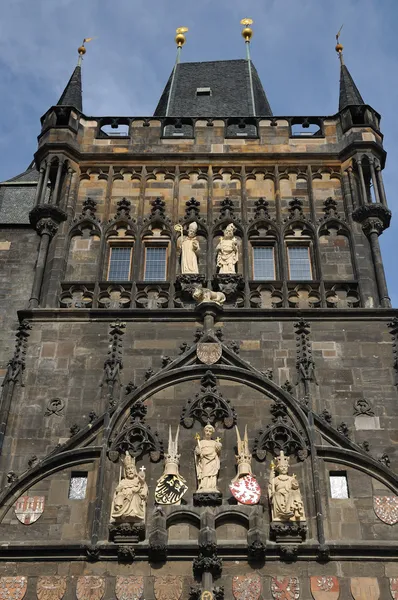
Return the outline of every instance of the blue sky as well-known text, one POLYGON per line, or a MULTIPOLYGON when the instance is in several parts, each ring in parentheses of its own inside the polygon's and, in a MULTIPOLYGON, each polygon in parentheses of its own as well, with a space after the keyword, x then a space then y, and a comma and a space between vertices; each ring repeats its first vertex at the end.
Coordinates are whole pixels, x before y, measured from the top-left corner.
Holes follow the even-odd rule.
MULTIPOLYGON (((36 147, 40 116, 57 101, 76 63, 76 49, 84 37, 98 36, 89 46, 83 65, 84 111, 87 115, 151 115, 175 60, 174 32, 176 27, 184 25, 190 28, 181 60, 191 61, 244 58, 244 43, 240 35, 239 19, 249 16, 255 20, 252 55, 275 115, 328 115, 337 112, 338 101, 339 63, 334 51, 335 35, 343 22, 342 41, 345 48, 345 60, 365 100, 382 114, 382 126, 388 158, 384 176, 390 207, 394 212, 397 204, 398 172, 396 165, 398 161, 398 51, 397 46, 398 4, 395 0, 145 0, 2 0, 0 33, 0 180, 4 180, 24 170, 31 160, 36 147)), ((393 219, 392 227, 382 235, 381 240, 390 293, 394 306, 398 306, 398 279, 394 267, 398 221, 393 219)))

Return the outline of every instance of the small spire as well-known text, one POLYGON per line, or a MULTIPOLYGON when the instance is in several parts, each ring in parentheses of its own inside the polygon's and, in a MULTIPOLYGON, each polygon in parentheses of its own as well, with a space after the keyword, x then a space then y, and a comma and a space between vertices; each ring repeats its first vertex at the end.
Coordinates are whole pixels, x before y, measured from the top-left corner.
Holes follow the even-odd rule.
POLYGON ((336 45, 335 49, 338 55, 340 62, 341 66, 345 65, 344 64, 343 51, 344 47, 340 42, 340 37, 343 26, 344 25, 342 25, 339 31, 336 35, 336 45))
POLYGON ((94 39, 95 38, 84 38, 82 45, 78 49, 78 56, 79 54, 77 65, 74 70, 71 77, 66 86, 57 104, 61 106, 71 106, 82 112, 82 90, 81 67, 83 57, 86 52, 85 44, 94 39))
POLYGON ((82 45, 78 48, 78 54, 79 56, 77 66, 81 66, 82 61, 83 57, 87 51, 85 47, 85 43, 87 43, 93 40, 95 38, 91 37, 89 38, 84 38, 83 41, 82 45))
POLYGON ((186 27, 180 27, 176 29, 176 32, 175 41, 177 45, 177 52, 176 63, 177 65, 180 61, 181 50, 186 41, 185 33, 189 31, 190 30, 186 27))
POLYGON ((340 61, 340 83, 339 106, 339 112, 348 106, 355 106, 364 105, 365 103, 348 69, 344 62, 343 53, 344 48, 340 41, 340 36, 343 25, 336 36, 336 41, 337 43, 335 48, 340 61))

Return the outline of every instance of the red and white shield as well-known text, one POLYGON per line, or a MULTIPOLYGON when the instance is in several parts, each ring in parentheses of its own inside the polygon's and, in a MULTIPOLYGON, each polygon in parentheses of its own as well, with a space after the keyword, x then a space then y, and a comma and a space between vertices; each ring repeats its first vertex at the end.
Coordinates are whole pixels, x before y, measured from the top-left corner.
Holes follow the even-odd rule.
POLYGON ((232 587, 233 595, 236 600, 257 600, 260 598, 261 590, 261 580, 259 574, 252 574, 248 575, 237 576, 233 577, 232 587))
POLYGON ((144 590, 144 577, 124 576, 117 576, 116 581, 115 592, 117 600, 139 600, 142 598, 144 590))
POLYGON ((374 497, 373 502, 374 510, 377 517, 385 523, 391 525, 398 523, 398 496, 382 496, 380 497, 374 497))
POLYGON ((312 595, 315 600, 338 600, 340 593, 339 582, 337 577, 331 576, 314 576, 310 578, 311 586, 311 591, 312 595))
POLYGON ((27 577, 0 577, 0 598, 6 600, 22 600, 26 594, 27 588, 27 577))
POLYGON ((300 588, 299 581, 297 577, 287 577, 283 578, 279 577, 271 577, 271 589, 272 597, 276 600, 298 600, 300 596, 300 588))
POLYGON ((25 525, 29 525, 33 523, 39 519, 42 514, 44 510, 45 500, 45 496, 21 496, 17 501, 15 507, 15 514, 19 521, 25 525))
POLYGON ((351 592, 354 600, 380 600, 380 591, 378 581, 376 578, 362 577, 356 578, 351 578, 351 592))
POLYGON ((253 475, 247 475, 240 478, 235 482, 229 486, 232 494, 235 499, 240 503, 246 505, 253 505, 258 503, 260 499, 261 493, 261 489, 256 479, 253 475))
POLYGON ((390 578, 390 589, 393 600, 398 600, 398 577, 393 577, 395 578, 390 578))

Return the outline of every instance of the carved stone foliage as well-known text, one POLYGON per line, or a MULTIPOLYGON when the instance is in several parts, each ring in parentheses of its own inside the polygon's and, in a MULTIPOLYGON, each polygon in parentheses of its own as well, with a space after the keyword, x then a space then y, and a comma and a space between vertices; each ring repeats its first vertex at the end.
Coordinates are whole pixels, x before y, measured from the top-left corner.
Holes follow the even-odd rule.
POLYGON ((255 206, 254 213, 254 219, 268 219, 270 218, 269 211, 269 202, 267 202, 264 198, 260 197, 259 199, 255 201, 254 206, 255 206))
POLYGON ((193 572, 195 576, 201 576, 204 572, 208 572, 212 574, 216 578, 220 576, 222 572, 222 559, 216 553, 209 555, 205 555, 204 553, 200 552, 198 557, 194 558, 193 563, 193 572))
POLYGON ((61 600, 65 594, 66 588, 67 578, 62 576, 42 576, 38 578, 37 585, 37 594, 38 600, 61 600))
POLYGON ((317 383, 315 372, 315 365, 312 354, 312 348, 309 336, 310 332, 310 324, 302 319, 293 325, 296 332, 296 365, 297 373, 296 386, 302 381, 304 388, 304 392, 307 396, 309 392, 309 383, 313 382, 317 383))
POLYGON ((67 219, 67 214, 57 206, 49 204, 35 206, 29 214, 29 220, 32 225, 40 235, 47 235, 51 238, 56 234, 59 224, 67 219))
POLYGON ((324 219, 322 220, 334 219, 338 219, 339 215, 337 211, 337 201, 333 199, 335 198, 329 197, 324 201, 324 208, 323 206, 324 214, 324 219))
POLYGON ((196 198, 192 197, 186 202, 185 214, 187 219, 192 218, 198 218, 200 214, 200 203, 196 198))
POLYGON ((154 584, 154 592, 156 600, 180 600, 182 593, 182 578, 177 576, 166 575, 164 576, 159 576, 155 577, 154 584))
POLYGON ((275 286, 271 284, 261 284, 254 287, 251 286, 250 301, 251 306, 257 308, 266 308, 268 309, 279 308, 283 306, 283 297, 282 286, 280 285, 275 286))
POLYGON ((131 202, 125 198, 122 198, 121 200, 117 202, 117 210, 115 216, 115 220, 124 219, 129 220, 130 218, 131 202))
POLYGON ((129 308, 131 301, 131 292, 121 285, 113 284, 115 285, 110 285, 105 288, 99 293, 98 302, 98 306, 101 308, 111 309, 115 310, 123 308, 129 308))
POLYGON ((205 282, 205 275, 201 274, 195 274, 182 274, 177 277, 176 282, 176 290, 181 292, 181 297, 190 299, 195 290, 199 286, 203 286, 205 282))
POLYGON ((374 231, 380 234, 389 226, 391 218, 391 212, 387 208, 380 204, 371 203, 361 206, 355 210, 352 214, 353 219, 361 224, 366 235, 368 235, 374 231))
POLYGON ((44 416, 50 416, 54 415, 57 416, 62 416, 62 414, 65 408, 65 401, 60 398, 53 398, 48 401, 46 409, 44 416))
POLYGON ((370 403, 367 399, 363 398, 360 398, 354 402, 354 416, 365 415, 370 416, 374 416, 374 412, 370 403))
POLYGON ((3 386, 11 382, 18 383, 23 387, 24 386, 23 379, 23 375, 26 366, 25 363, 27 347, 27 343, 32 327, 27 320, 23 320, 18 327, 16 334, 16 344, 13 357, 7 364, 7 370, 3 382, 3 386))
POLYGON ((20 577, 0 577, 0 598, 3 600, 22 600, 26 594, 27 588, 27 577, 20 577))
POLYGON ((394 316, 394 318, 388 325, 392 339, 393 361, 393 366, 395 374, 395 385, 398 385, 398 318, 394 316))
POLYGON ((220 210, 220 219, 234 219, 234 202, 228 197, 223 200, 222 199, 220 210))
POLYGON ((151 427, 145 423, 146 407, 140 401, 136 401, 131 408, 131 416, 117 437, 112 441, 109 453, 110 460, 116 462, 121 454, 126 454, 126 452, 137 459, 148 453, 152 461, 157 462, 163 457, 163 444, 156 431, 152 431, 151 427))
POLYGON ((228 300, 232 300, 237 301, 239 294, 244 288, 244 283, 243 276, 239 274, 217 274, 214 282, 216 289, 224 293, 228 300))
POLYGON ((271 424, 267 425, 265 429, 260 430, 254 441, 253 452, 257 459, 261 461, 265 459, 267 452, 274 456, 278 455, 282 451, 286 456, 295 455, 300 462, 307 458, 309 450, 309 444, 301 430, 297 430, 291 421, 284 403, 280 401, 275 401, 271 408, 272 418, 271 424))
POLYGON ((235 410, 230 404, 230 401, 224 398, 218 390, 216 378, 209 369, 201 379, 201 388, 199 393, 195 394, 194 398, 188 400, 186 406, 183 408, 180 421, 186 428, 191 428, 196 420, 204 426, 208 423, 214 424, 221 420, 226 428, 231 428, 236 422, 237 418, 235 410))
POLYGON ((159 285, 148 285, 144 287, 139 289, 136 296, 136 303, 137 307, 145 308, 151 310, 156 310, 162 308, 167 308, 169 301, 169 294, 166 288, 159 285))
POLYGON ((279 577, 271 577, 271 588, 272 598, 275 600, 298 600, 300 597, 300 586, 299 581, 297 577, 287 577, 283 578, 279 577))
POLYGON ((115 589, 115 593, 117 600, 141 600, 144 592, 144 578, 140 576, 117 576, 116 579, 115 589))
POLYGON ((398 521, 398 496, 375 496, 373 499, 373 504, 375 513, 378 518, 385 523, 389 525, 395 525, 398 521))
POLYGON ((279 543, 284 542, 293 542, 302 541, 305 539, 307 531, 307 527, 306 523, 302 521, 297 522, 291 521, 284 522, 280 521, 275 521, 270 524, 270 537, 279 543))
POLYGON ((82 210, 82 212, 80 216, 80 220, 87 219, 96 219, 97 203, 95 199, 88 197, 83 201, 82 210))
POLYGON ((350 284, 339 284, 333 285, 330 289, 326 289, 326 298, 327 306, 331 308, 356 308, 360 306, 360 298, 357 284, 350 284))
POLYGON ((77 579, 76 594, 77 600, 101 600, 104 594, 105 590, 105 578, 97 576, 82 576, 77 579))
POLYGON ((120 386, 120 372, 123 368, 122 349, 123 351, 122 337, 125 333, 126 323, 120 321, 116 321, 110 324, 109 333, 109 343, 108 356, 104 363, 104 370, 102 379, 100 384, 101 388, 105 383, 108 387, 108 399, 110 406, 114 406, 114 401, 113 397, 114 391, 114 387, 117 382, 120 386))
POLYGON ((289 307, 298 308, 316 308, 320 307, 321 303, 321 297, 318 289, 308 284, 298 284, 293 289, 288 292, 288 299, 289 307))
POLYGON ((340 593, 340 588, 338 578, 334 576, 316 576, 310 578, 311 592, 314 600, 338 600, 340 593))
POLYGON ((88 286, 81 284, 74 284, 68 287, 63 285, 64 290, 60 296, 60 304, 61 308, 74 308, 79 309, 92 307, 94 292, 94 285, 87 284, 88 286))
POLYGON ((232 590, 235 600, 259 600, 261 593, 261 577, 256 573, 248 575, 244 575, 234 576, 232 582, 232 590))
POLYGON ((289 203, 289 215, 287 219, 285 220, 302 220, 306 218, 303 212, 303 201, 295 196, 289 203))

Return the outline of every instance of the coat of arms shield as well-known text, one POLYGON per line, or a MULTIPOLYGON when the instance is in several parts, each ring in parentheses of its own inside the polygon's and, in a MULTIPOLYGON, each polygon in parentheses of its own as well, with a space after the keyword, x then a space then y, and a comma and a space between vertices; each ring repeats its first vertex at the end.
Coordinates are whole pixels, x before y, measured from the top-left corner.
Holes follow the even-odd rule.
POLYGON ((398 600, 398 577, 393 577, 395 578, 390 578, 390 590, 393 600, 398 600))
POLYGON ((253 475, 247 475, 240 478, 229 486, 232 494, 235 499, 240 503, 246 505, 254 505, 258 503, 260 499, 261 495, 261 489, 256 479, 253 475))
POLYGON ((220 343, 209 343, 201 342, 203 343, 198 343, 196 352, 198 357, 201 362, 207 365, 211 365, 216 363, 221 357, 222 353, 222 347, 220 343))
POLYGON ((385 523, 391 525, 398 523, 398 496, 377 496, 373 498, 373 504, 375 513, 377 517, 385 523))
POLYGON ((180 600, 182 593, 182 578, 175 576, 159 576, 155 577, 154 586, 154 592, 156 600, 180 600))
POLYGON ((380 591, 378 581, 376 578, 364 577, 358 577, 356 578, 351 578, 351 592, 353 596, 354 600, 379 600, 380 596, 380 591))
POLYGON ((0 577, 0 598, 6 600, 22 600, 26 594, 27 588, 27 578, 22 576, 18 577, 0 577))
POLYGON ((287 577, 283 578, 279 577, 271 577, 271 589, 272 597, 276 600, 298 600, 300 596, 300 586, 299 581, 297 577, 287 577))
POLYGON ((37 594, 38 600, 61 600, 65 594, 66 588, 66 577, 60 576, 42 576, 38 578, 37 585, 37 594))
POLYGON ((105 579, 101 577, 97 576, 82 576, 77 579, 76 596, 78 600, 101 600, 104 594, 105 590, 105 579))
POLYGON ((44 510, 45 500, 45 496, 22 496, 17 500, 14 511, 17 518, 22 524, 29 525, 35 522, 39 519, 42 514, 44 510))
POLYGON ((252 574, 248 575, 237 576, 233 577, 232 587, 233 595, 236 600, 257 600, 260 598, 261 590, 261 580, 259 574, 252 574))
POLYGON ((166 474, 159 479, 155 490, 155 500, 157 504, 170 505, 175 504, 180 501, 188 489, 185 481, 180 475, 166 474))
POLYGON ((115 592, 117 600, 141 600, 144 590, 144 578, 136 576, 117 576, 116 581, 115 592))
POLYGON ((331 576, 314 576, 310 578, 311 590, 312 595, 315 600, 338 600, 340 593, 339 581, 338 581, 337 577, 331 576))

